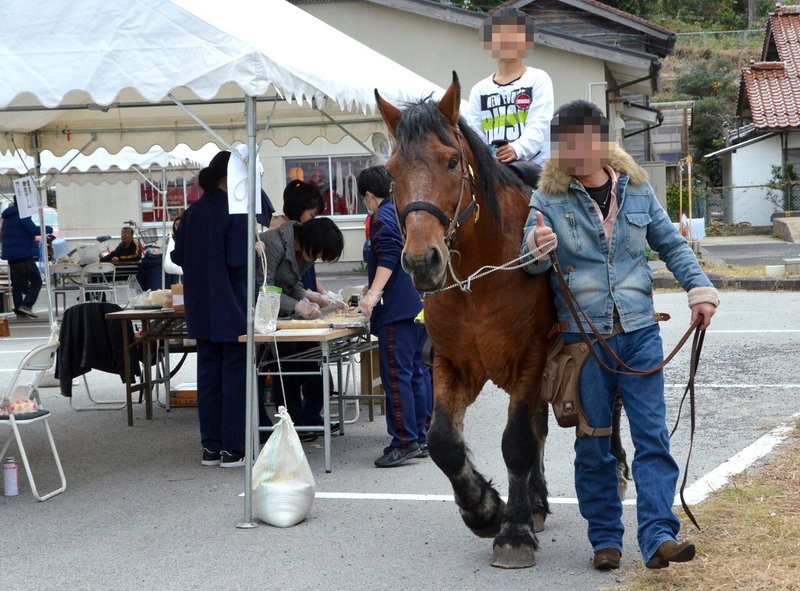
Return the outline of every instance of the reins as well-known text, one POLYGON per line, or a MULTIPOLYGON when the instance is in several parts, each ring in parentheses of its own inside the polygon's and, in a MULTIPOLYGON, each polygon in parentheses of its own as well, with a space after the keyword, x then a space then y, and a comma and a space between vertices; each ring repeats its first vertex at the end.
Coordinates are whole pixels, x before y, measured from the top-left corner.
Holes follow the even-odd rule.
POLYGON ((696 519, 686 503, 684 495, 696 426, 695 379, 706 331, 701 327, 702 319, 698 319, 690 326, 669 355, 658 366, 644 370, 631 368, 620 359, 607 343, 605 338, 591 321, 574 296, 564 277, 555 254, 551 252, 550 256, 554 272, 561 287, 565 301, 578 327, 583 340, 588 346, 590 354, 600 367, 606 371, 620 375, 639 376, 651 375, 660 371, 673 359, 689 338, 693 335, 690 357, 690 370, 688 382, 680 403, 675 424, 670 434, 670 439, 676 431, 680 421, 683 405, 688 393, 690 404, 690 440, 683 477, 679 493, 683 510, 697 529, 701 529, 696 519), (615 364, 624 369, 616 369, 608 366, 600 358, 594 347, 591 339, 583 327, 581 315, 589 326, 597 342, 615 364))

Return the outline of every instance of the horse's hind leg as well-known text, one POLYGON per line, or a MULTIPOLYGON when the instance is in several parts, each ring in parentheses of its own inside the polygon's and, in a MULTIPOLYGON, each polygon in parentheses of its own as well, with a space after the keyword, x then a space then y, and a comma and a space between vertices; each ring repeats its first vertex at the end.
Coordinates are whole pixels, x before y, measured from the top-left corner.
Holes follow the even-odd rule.
POLYGON ((495 537, 500 530, 504 507, 504 503, 495 489, 475 468, 468 454, 463 437, 463 419, 467 406, 473 402, 477 395, 477 391, 465 399, 463 385, 455 386, 454 372, 446 361, 436 358, 436 390, 434 416, 427 438, 428 446, 431 458, 450 480, 454 491, 455 500, 463 520, 473 533, 481 537, 495 537))
POLYGON ((529 498, 533 520, 534 532, 538 533, 544 530, 545 521, 549 511, 548 492, 544 472, 544 459, 545 443, 548 432, 549 406, 545 403, 539 403, 534 419, 534 435, 538 443, 538 452, 537 461, 531 470, 529 480, 529 498))
POLYGON ((529 497, 529 483, 531 472, 540 462, 540 444, 535 435, 533 426, 534 414, 538 412, 538 407, 534 410, 528 400, 515 398, 512 394, 508 423, 503 435, 502 444, 503 455, 508 470, 509 494, 501 530, 494 540, 492 566, 507 568, 523 568, 532 566, 536 563, 535 552, 538 547, 538 542, 535 534, 529 497))
POLYGON ((618 488, 620 499, 625 500, 628 484, 631 479, 630 470, 627 461, 626 453, 622 444, 621 437, 621 414, 623 406, 620 393, 618 392, 615 399, 612 420, 612 429, 610 453, 616 458, 617 466, 618 488))

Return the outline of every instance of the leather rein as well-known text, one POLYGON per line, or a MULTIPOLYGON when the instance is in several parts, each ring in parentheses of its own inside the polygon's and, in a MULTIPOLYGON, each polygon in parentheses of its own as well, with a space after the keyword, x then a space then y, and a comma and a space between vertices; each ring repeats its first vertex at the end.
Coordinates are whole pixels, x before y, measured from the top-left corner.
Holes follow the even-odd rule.
POLYGON ((702 319, 698 319, 690 326, 669 355, 656 367, 644 370, 631 368, 621 360, 606 342, 607 338, 602 335, 581 307, 565 280, 554 251, 550 256, 553 270, 562 289, 565 301, 593 358, 603 370, 621 375, 636 376, 647 376, 661 371, 675 356, 692 335, 689 378, 680 403, 676 420, 670 434, 670 439, 676 431, 679 424, 684 403, 688 394, 690 414, 690 435, 689 448, 679 493, 683 510, 697 529, 701 529, 696 519, 685 501, 684 493, 687 482, 689 464, 692 452, 696 423, 695 377, 699 365, 706 329, 701 328, 702 319), (589 326, 597 342, 603 350, 620 369, 610 367, 603 362, 596 351, 593 342, 583 327, 582 317, 589 326))

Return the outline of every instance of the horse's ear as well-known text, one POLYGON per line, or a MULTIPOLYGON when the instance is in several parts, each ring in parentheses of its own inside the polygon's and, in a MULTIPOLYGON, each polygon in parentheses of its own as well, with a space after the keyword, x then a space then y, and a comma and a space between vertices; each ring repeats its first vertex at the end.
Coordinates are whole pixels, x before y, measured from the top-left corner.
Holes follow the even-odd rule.
POLYGON ((458 125, 460 101, 460 85, 457 73, 453 70, 453 78, 451 83, 447 90, 438 104, 439 109, 449 123, 454 126, 458 125))
POLYGON ((378 109, 390 132, 394 136, 399 121, 401 117, 401 111, 381 97, 377 89, 375 89, 375 96, 378 109))

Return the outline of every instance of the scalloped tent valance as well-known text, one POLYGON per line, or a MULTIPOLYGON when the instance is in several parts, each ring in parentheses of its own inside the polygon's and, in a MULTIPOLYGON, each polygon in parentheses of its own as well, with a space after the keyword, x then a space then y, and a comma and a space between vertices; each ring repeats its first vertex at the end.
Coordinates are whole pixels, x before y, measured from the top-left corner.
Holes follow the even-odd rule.
POLYGON ((182 142, 196 149, 210 140, 206 131, 169 100, 172 93, 228 141, 246 141, 243 95, 258 96, 258 128, 263 129, 270 120, 269 138, 281 146, 294 136, 307 143, 320 136, 339 142, 345 133, 327 118, 326 113, 363 141, 383 126, 375 113, 374 88, 394 102, 409 101, 442 91, 437 86, 283 0, 229 0, 223 3, 209 0, 131 0, 127 2, 39 0, 31 11, 29 0, 4 0, 0 5, 0 63, 4 63, 0 86, 0 152, 18 147, 31 153, 33 131, 38 133, 39 147, 60 155, 75 147, 93 150, 101 146, 115 153, 127 144, 141 152, 156 144, 169 149, 182 142))

